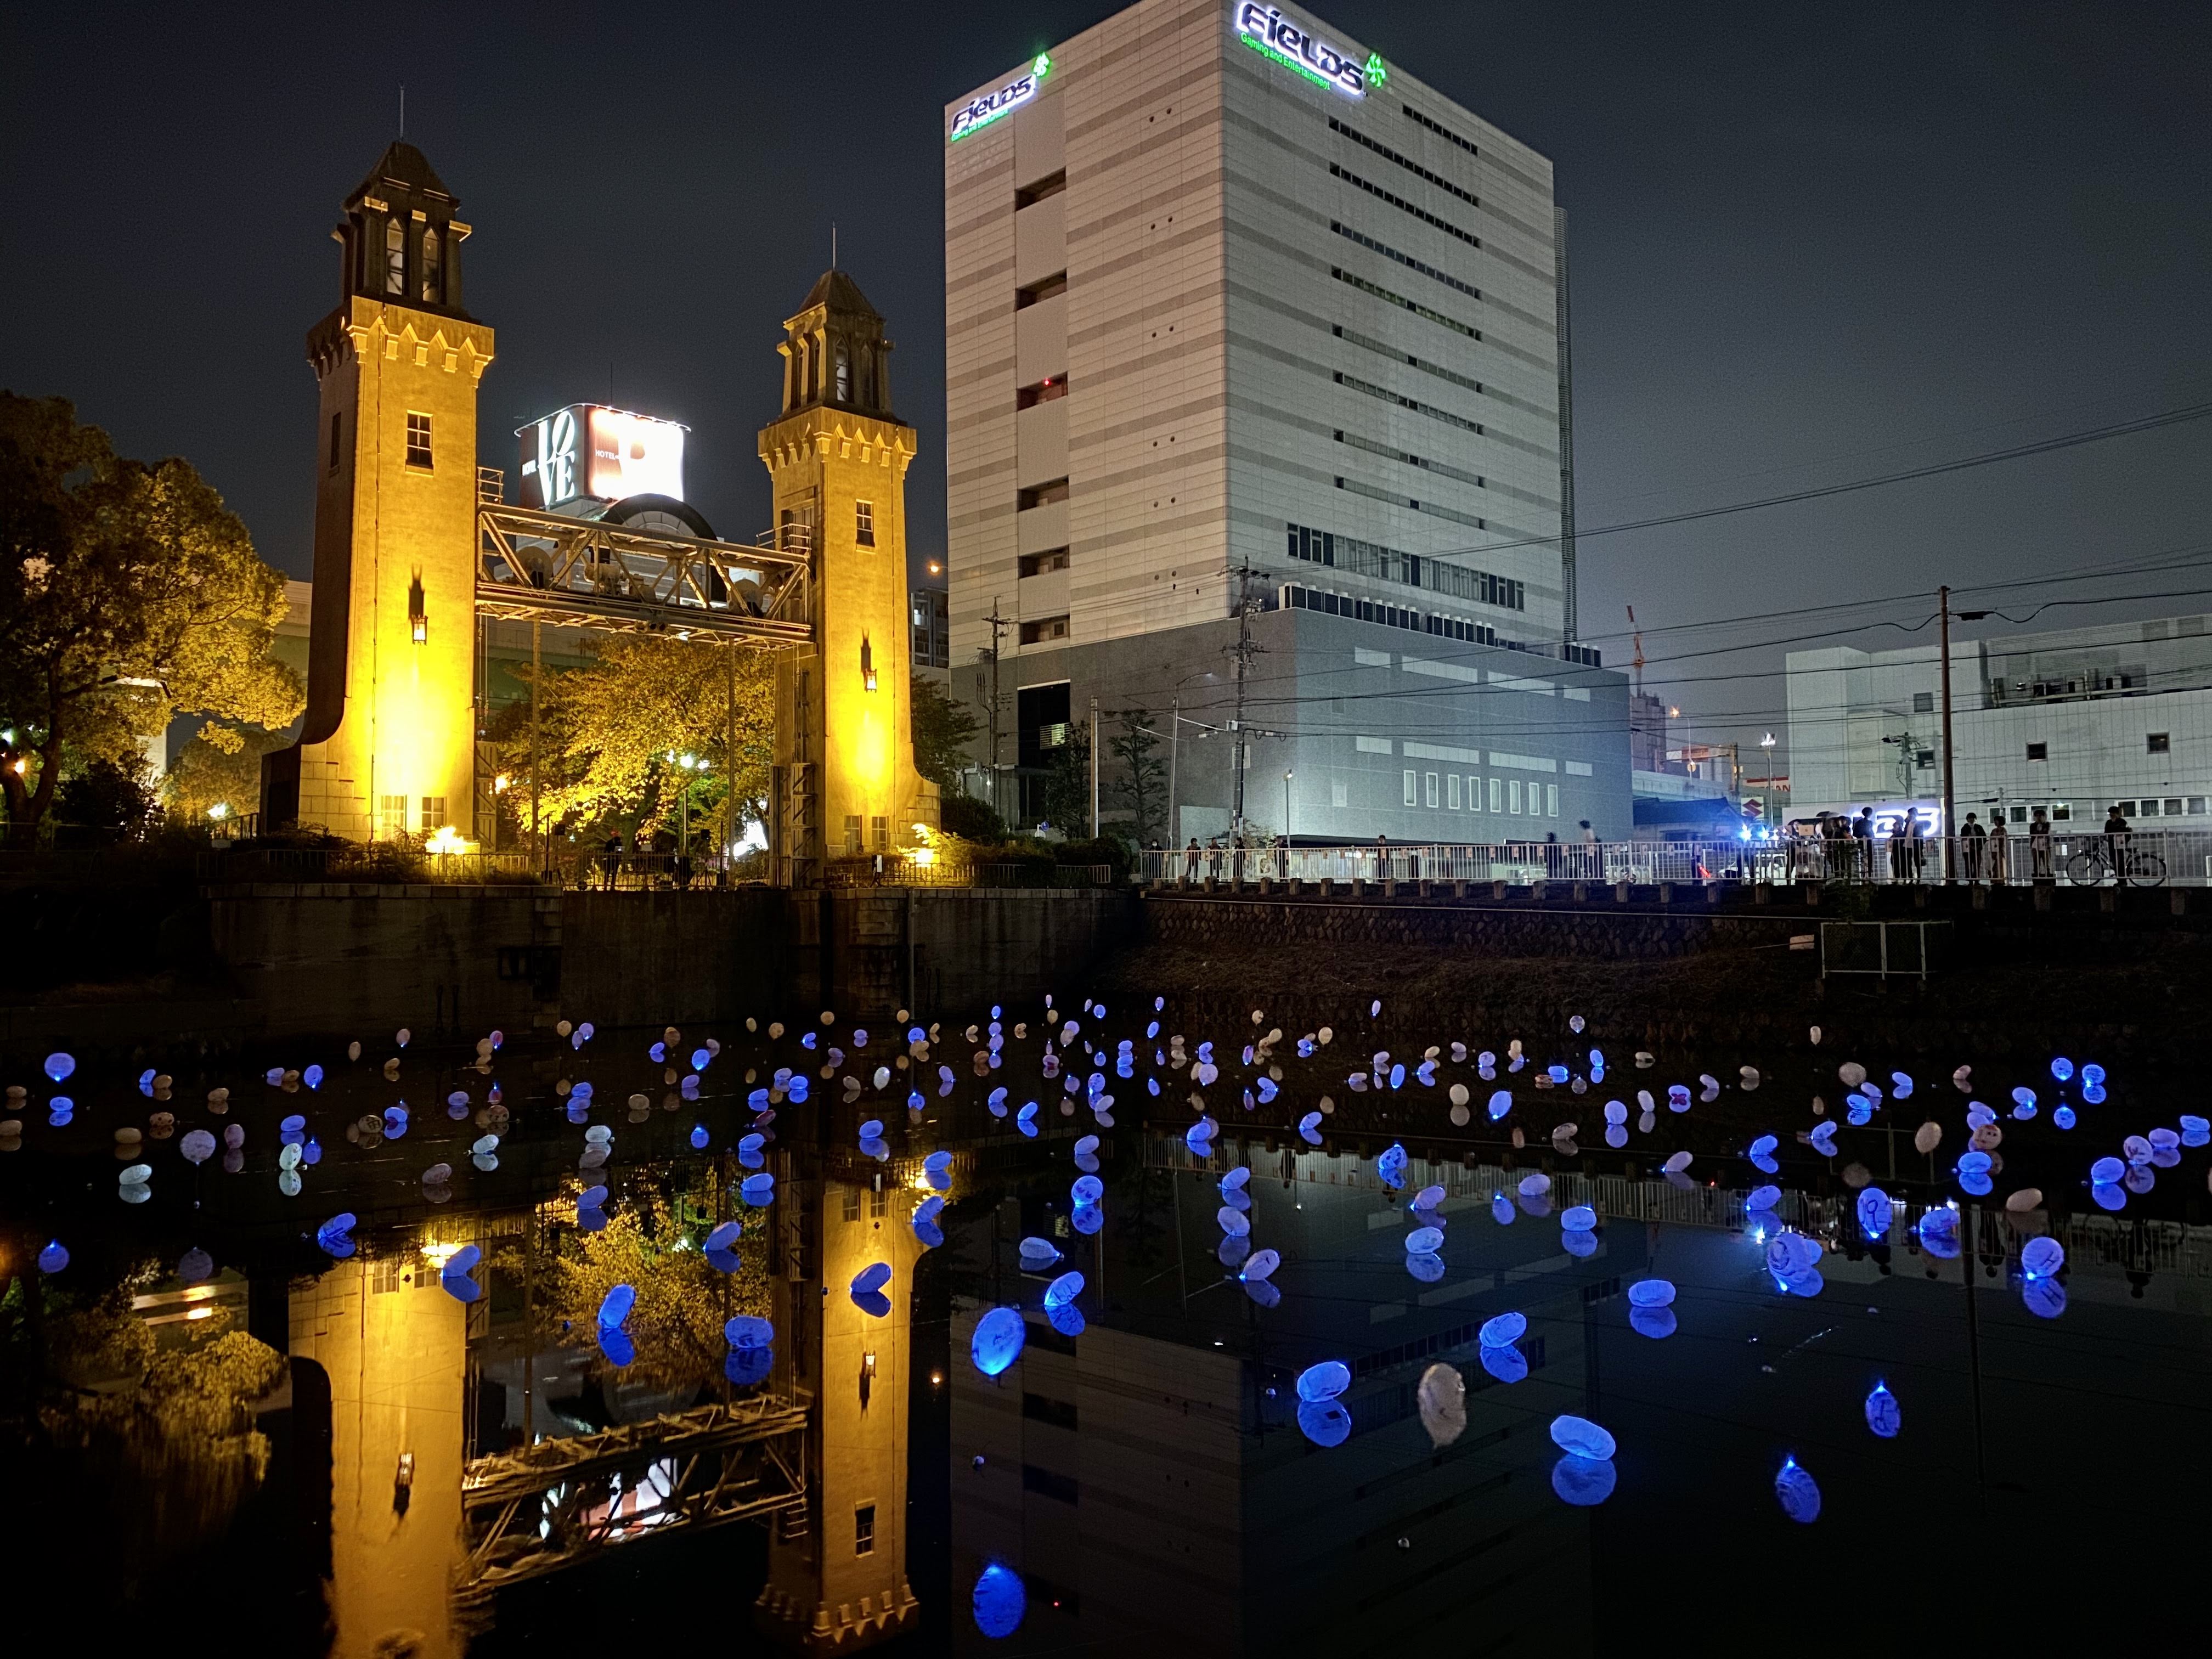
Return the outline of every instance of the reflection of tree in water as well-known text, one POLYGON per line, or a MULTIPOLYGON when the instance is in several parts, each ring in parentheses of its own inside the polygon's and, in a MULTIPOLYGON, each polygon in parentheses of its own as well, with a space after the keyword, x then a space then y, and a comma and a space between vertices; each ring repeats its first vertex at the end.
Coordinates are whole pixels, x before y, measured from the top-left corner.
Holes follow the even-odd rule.
MULTIPOLYGON (((534 1262, 536 1336, 549 1346, 589 1346, 596 1335, 598 1308, 618 1284, 635 1288, 636 1300, 623 1328, 635 1348, 635 1361, 618 1372, 625 1383, 691 1388, 721 1376, 727 1348, 723 1326, 735 1314, 769 1315, 769 1286, 764 1267, 768 1211, 738 1211, 745 1230, 736 1248, 739 1270, 727 1273, 708 1259, 701 1246, 724 1217, 727 1199, 719 1193, 714 1164, 634 1173, 602 1230, 592 1233, 562 1222, 540 1229, 534 1262)), ((502 1273, 521 1279, 526 1248, 518 1241, 499 1255, 496 1264, 502 1273)))
POLYGON ((48 1509, 36 1530, 64 1533, 85 1546, 96 1538, 101 1555, 126 1577, 143 1577, 168 1559, 217 1541, 265 1471, 270 1446, 255 1425, 256 1403, 270 1394, 284 1373, 286 1361, 276 1350, 230 1326, 228 1311, 215 1304, 210 1316, 160 1336, 132 1311, 131 1300, 162 1275, 150 1261, 88 1304, 32 1282, 31 1294, 45 1293, 41 1309, 25 1309, 23 1279, 9 1286, 5 1310, 15 1361, 22 1365, 22 1411, 9 1411, 5 1446, 0 1448, 0 1486, 62 1498, 69 1519, 48 1509), (43 1355, 33 1351, 33 1326, 41 1326, 43 1355))

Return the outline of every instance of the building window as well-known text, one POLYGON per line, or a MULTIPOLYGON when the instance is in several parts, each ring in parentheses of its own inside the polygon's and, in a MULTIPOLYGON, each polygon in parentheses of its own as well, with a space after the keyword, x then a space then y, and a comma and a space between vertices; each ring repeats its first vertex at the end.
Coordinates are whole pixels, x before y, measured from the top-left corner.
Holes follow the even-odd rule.
POLYGON ((2035 742, 2026 744, 2026 759, 2030 762, 2040 762, 2048 760, 2047 743, 2035 742))
POLYGON ((431 429, 432 418, 428 414, 410 412, 406 415, 405 452, 405 465, 429 471, 433 466, 432 434, 431 429))
POLYGON ((1934 696, 1933 692, 1921 691, 1912 693, 1912 712, 1918 714, 1932 713, 1934 709, 1934 696))
POLYGON ((1017 395, 1017 410, 1028 409, 1041 404, 1060 399, 1067 395, 1068 381, 1066 376, 1047 378, 1036 384, 1018 389, 1017 395))
POLYGON ((1331 780, 1331 805, 1334 808, 1344 808, 1349 805, 1349 786, 1347 781, 1340 780, 1331 780))
POLYGON ((402 222, 396 216, 387 217, 386 236, 386 269, 385 288, 387 295, 404 299, 405 291, 404 271, 405 234, 402 222))
POLYGON ((2054 823, 2070 821, 2070 803, 2056 803, 2051 807, 2050 816, 2054 823))
POLYGON ((842 1189, 842 1219, 846 1223, 856 1223, 860 1218, 860 1188, 848 1185, 842 1189))
POLYGON ((1513 815, 1521 815, 1522 811, 1522 787, 1520 780, 1513 780, 1509 781, 1509 812, 1513 815))
POLYGON ((866 501, 856 501, 855 505, 856 521, 855 534, 856 544, 862 547, 872 547, 876 545, 872 502, 866 501))
POLYGON ((398 1254, 377 1257, 371 1264, 372 1273, 371 1286, 373 1294, 392 1293, 398 1291, 402 1282, 402 1259, 398 1254))
POLYGON ((1019 288, 1016 291, 1015 307, 1018 311, 1064 293, 1067 286, 1067 274, 1064 271, 1019 288))
POLYGON ((1559 817, 1559 789, 1557 784, 1546 784, 1545 788, 1546 817, 1559 817))
POLYGON ((420 830, 423 835, 428 836, 447 824, 447 801, 446 797, 424 796, 421 799, 420 830))
POLYGON ((1469 775, 1466 780, 1468 811, 1479 813, 1483 810, 1482 797, 1482 781, 1479 775, 1469 775))
POLYGON ((2188 797, 2186 800, 2186 811, 2189 816, 2205 815, 2207 809, 2207 797, 2188 797))
POLYGON ((1457 811, 1461 807, 1461 779, 1459 775, 1447 775, 1447 810, 1457 811))
POLYGON ((422 234, 421 296, 424 302, 435 304, 442 301, 441 243, 438 230, 426 225, 422 234))
POLYGON ((338 471, 342 464, 341 430, 342 416, 333 412, 330 424, 330 437, 329 469, 333 474, 338 471))
POLYGON ((1407 806, 1418 805, 1418 774, 1415 770, 1408 769, 1403 772, 1403 804, 1407 806))
POLYGON ((1023 1468, 1024 1490, 1071 1504, 1079 1502, 1079 1486, 1075 1478, 1047 1470, 1025 1463, 1023 1468))
POLYGON ((844 833, 844 852, 848 856, 860 856, 863 851, 862 836, 862 817, 859 815, 846 815, 844 833))
POLYGON ((1488 811, 1497 813, 1502 811, 1501 802, 1502 793, 1500 779, 1494 776, 1488 780, 1488 811))
POLYGON ((1022 622, 1020 629, 1020 642, 1024 645, 1044 643, 1066 639, 1069 634, 1069 618, 1065 615, 1022 622))
POLYGON ((855 1510, 854 1536, 855 1540, 855 1556, 866 1556, 874 1553, 876 1507, 872 1504, 858 1506, 855 1510))
POLYGON ((1437 774, 1427 773, 1425 776, 1425 805, 1431 809, 1436 809, 1439 804, 1439 778, 1437 774))
POLYGON ((1063 191, 1066 187, 1066 172, 1062 169, 1016 190, 1016 207, 1018 211, 1063 191))
POLYGON ((393 837, 406 833, 409 799, 405 794, 386 794, 380 797, 377 817, 377 833, 380 838, 393 837))
POLYGON ((871 843, 873 851, 881 853, 889 851, 888 821, 884 815, 871 816, 870 823, 871 843))
POLYGON ((1025 578, 1066 569, 1069 562, 1068 549, 1061 547, 1021 556, 1018 562, 1018 574, 1025 578))
POLYGON ((1917 750, 1915 755, 1915 764, 1918 769, 1933 770, 1935 763, 1935 752, 1931 750, 1917 750))
POLYGON ((841 345, 836 350, 835 361, 835 400, 841 404, 849 403, 851 399, 852 380, 851 364, 848 351, 841 345))
POLYGON ((2154 755, 2165 755, 2170 753, 2170 734, 2166 732, 2153 732, 2147 734, 2147 753, 2154 755))
POLYGON ((1020 490, 1018 495, 1018 510, 1026 510, 1040 506, 1068 500, 1068 479, 1063 477, 1020 490))

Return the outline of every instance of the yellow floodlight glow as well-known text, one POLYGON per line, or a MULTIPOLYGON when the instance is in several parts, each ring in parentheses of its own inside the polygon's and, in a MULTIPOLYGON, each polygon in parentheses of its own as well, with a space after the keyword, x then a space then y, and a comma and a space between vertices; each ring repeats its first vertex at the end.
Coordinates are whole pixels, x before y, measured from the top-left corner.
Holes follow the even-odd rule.
POLYGON ((454 826, 448 824, 440 828, 425 843, 425 851, 435 855, 445 855, 465 853, 471 850, 472 844, 459 832, 454 826))

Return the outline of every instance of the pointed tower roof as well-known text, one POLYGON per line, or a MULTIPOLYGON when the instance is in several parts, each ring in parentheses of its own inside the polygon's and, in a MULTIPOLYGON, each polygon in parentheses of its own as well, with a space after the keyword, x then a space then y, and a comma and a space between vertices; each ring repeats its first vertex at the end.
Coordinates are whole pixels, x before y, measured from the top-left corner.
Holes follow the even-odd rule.
POLYGON ((458 206, 458 201, 442 183, 422 151, 410 143, 396 140, 390 143, 375 166, 347 199, 349 207, 366 196, 393 193, 439 196, 458 206))
POLYGON ((846 314, 858 313, 881 322, 884 318, 870 303, 852 278, 842 270, 833 268, 825 271, 812 287, 803 303, 802 312, 821 307, 846 314))

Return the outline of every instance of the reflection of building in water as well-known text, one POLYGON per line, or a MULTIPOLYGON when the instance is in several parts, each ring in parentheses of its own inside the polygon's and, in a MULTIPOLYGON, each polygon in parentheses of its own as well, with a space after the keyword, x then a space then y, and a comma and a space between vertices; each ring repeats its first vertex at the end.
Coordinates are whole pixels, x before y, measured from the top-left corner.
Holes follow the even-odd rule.
POLYGON ((804 1522, 780 1522, 772 1535, 769 1582, 755 1607, 757 1621, 776 1640, 811 1650, 847 1650, 879 1641, 910 1628, 919 1612, 906 1569, 906 1499, 912 1273, 921 1248, 909 1224, 916 1194, 892 1184, 890 1172, 863 1168, 814 1182, 780 1182, 775 1212, 778 1358, 773 1385, 811 1400, 808 1431, 811 1480, 804 1522), (881 1316, 863 1310, 848 1289, 856 1275, 874 1262, 891 1267, 881 1316))
POLYGON ((459 1653, 463 1644, 450 1620, 447 1587, 460 1536, 466 1308, 438 1290, 435 1277, 402 1258, 343 1261, 290 1296, 291 1353, 319 1365, 329 1380, 331 1419, 331 1606, 337 1659, 404 1653, 423 1659, 459 1653))
MULTIPOLYGON (((1271 1654, 1362 1643, 1383 1623, 1394 1639, 1441 1642, 1457 1653, 1586 1647, 1590 1638, 1589 1516, 1561 1503, 1550 1488, 1552 1416, 1593 1410, 1589 1312, 1618 1288, 1621 1249, 1641 1253, 1641 1234, 1618 1238, 1588 1261, 1561 1255, 1556 1223, 1488 1231, 1484 1271, 1427 1286, 1409 1277, 1397 1249, 1403 1206, 1351 1188, 1255 1180, 1256 1231, 1284 1256, 1282 1304, 1262 1316, 1215 1258, 1218 1171, 1175 1178, 1172 1214, 1109 1221, 1107 1273, 1119 1307, 1071 1341, 1033 1320, 1022 1359, 996 1380, 981 1376, 966 1359, 977 1311, 955 1316, 951 1475, 956 1589, 994 1560, 1018 1569, 1028 1592, 1018 1650, 1142 1638, 1175 1651, 1271 1654), (1314 1446, 1295 1425, 1297 1373, 1327 1357, 1352 1364, 1352 1437, 1332 1450, 1314 1446), (1465 1431, 1440 1449, 1421 1424, 1414 1396, 1422 1372, 1439 1361, 1455 1365, 1467 1384, 1465 1431), (1500 1384, 1477 1363, 1480 1322, 1510 1308, 1529 1314, 1527 1382, 1500 1384), (1113 1236, 1141 1220, 1166 1239, 1160 1257, 1139 1262, 1113 1236)), ((1036 1307, 1042 1283, 1007 1273, 999 1297, 1036 1307)), ((1076 1240, 1063 1263, 1097 1276, 1087 1242, 1076 1240)), ((987 1644, 963 1615, 955 1619, 977 1651, 987 1644)), ((1279 1158, 1252 1148, 1254 1163, 1280 1170, 1279 1158)))

